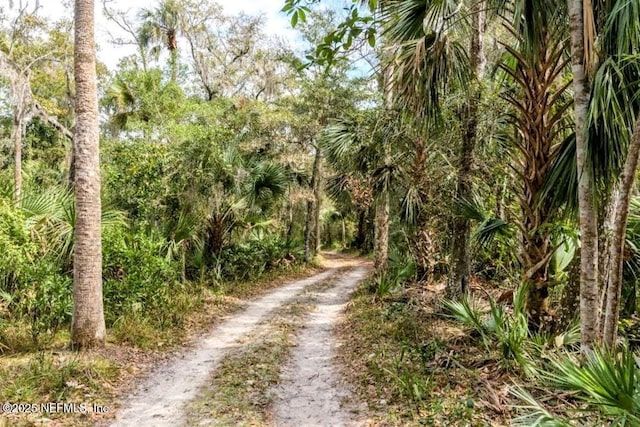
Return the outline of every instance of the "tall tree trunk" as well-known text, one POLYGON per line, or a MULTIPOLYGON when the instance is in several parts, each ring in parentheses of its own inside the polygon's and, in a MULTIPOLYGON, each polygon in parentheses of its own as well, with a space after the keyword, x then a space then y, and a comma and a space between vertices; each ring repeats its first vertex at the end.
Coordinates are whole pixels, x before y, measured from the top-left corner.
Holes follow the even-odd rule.
POLYGON ((322 199, 322 153, 318 142, 316 145, 316 153, 314 161, 314 168, 313 173, 316 179, 313 185, 314 195, 314 216, 315 238, 314 240, 315 244, 314 248, 316 253, 320 251, 322 243, 321 240, 321 229, 320 214, 322 199))
POLYGON ((590 88, 586 70, 584 0, 568 0, 574 96, 576 139, 576 154, 578 173, 578 191, 581 250, 580 299, 580 312, 581 340, 583 351, 589 351, 599 339, 599 310, 598 285, 598 226, 597 213, 594 201, 595 188, 593 171, 587 160, 586 131, 590 88))
POLYGON ((290 198, 288 203, 287 212, 287 219, 288 225, 287 223, 286 240, 287 242, 291 242, 293 237, 293 227, 294 207, 293 203, 290 198))
POLYGON ((429 203, 428 194, 427 190, 430 184, 426 172, 427 154, 426 139, 421 136, 413 138, 413 161, 410 172, 412 187, 417 190, 418 198, 421 207, 417 210, 414 229, 411 239, 412 255, 416 264, 416 273, 419 281, 424 281, 433 273, 434 257, 435 253, 431 236, 432 232, 429 226, 429 216, 426 209, 421 208, 429 203))
MULTIPOLYGON (((377 273, 383 272, 388 266, 390 207, 390 190, 387 178, 387 185, 384 185, 379 195, 374 200, 375 206, 374 229, 374 268, 377 273)), ((393 114, 395 75, 396 70, 395 65, 395 59, 392 55, 390 62, 384 71, 382 78, 382 88, 385 98, 385 102, 384 107, 387 114, 393 114)), ((382 141, 383 157, 385 169, 389 167, 391 162, 391 155, 389 141, 382 141)))
POLYGON ((313 201, 308 199, 307 204, 307 210, 305 222, 305 255, 304 259, 305 263, 309 263, 312 257, 312 245, 313 211, 313 201))
POLYGON ((362 251, 364 249, 366 240, 365 231, 365 225, 367 209, 363 207, 358 210, 358 221, 355 239, 354 242, 354 246, 362 251))
POLYGON ((521 211, 521 239, 520 250, 522 269, 522 280, 530 285, 527 297, 527 308, 531 327, 537 330, 542 327, 548 311, 547 303, 548 295, 548 266, 553 252, 550 227, 551 213, 549 198, 543 195, 546 179, 558 151, 558 136, 561 132, 563 114, 572 104, 563 100, 561 96, 567 88, 558 77, 567 66, 567 62, 562 53, 567 46, 565 40, 557 40, 558 34, 552 30, 540 26, 538 39, 534 50, 527 48, 521 49, 514 57, 514 62, 503 62, 500 66, 513 78, 517 92, 502 96, 521 114, 512 122, 515 130, 514 145, 518 151, 517 161, 522 184, 518 197, 521 211))
POLYGON ((314 146, 316 150, 313 166, 312 175, 310 186, 313 192, 313 199, 307 201, 307 214, 305 226, 305 262, 309 262, 312 258, 312 253, 314 254, 318 250, 320 237, 319 234, 319 208, 320 196, 321 152, 317 144, 314 146))
POLYGON ((341 220, 341 244, 343 248, 346 248, 346 226, 344 216, 341 220))
MULTIPOLYGON (((470 95, 462 113, 462 141, 458 163, 458 179, 456 191, 456 200, 470 200, 472 192, 472 172, 477 135, 478 115, 478 106, 482 96, 480 85, 485 64, 483 41, 486 17, 485 2, 480 2, 472 9, 472 30, 469 55, 472 78, 472 87, 470 95)), ((447 295, 451 298, 457 299, 463 294, 467 292, 470 272, 470 221, 456 214, 453 227, 452 268, 447 290, 447 295)))
POLYGON ((30 115, 32 99, 29 83, 28 71, 26 72, 16 72, 18 78, 11 84, 12 100, 14 104, 13 110, 12 131, 12 136, 14 144, 14 201, 17 207, 19 205, 22 193, 23 176, 22 163, 23 137, 25 133, 25 124, 30 119, 30 115))
POLYGON ((86 348, 104 345, 106 332, 103 309, 102 280, 101 223, 101 194, 99 152, 99 131, 94 26, 94 0, 75 0, 75 36, 74 63, 76 90, 76 125, 74 142, 75 158, 75 167, 76 221, 74 233, 75 247, 73 260, 74 264, 74 282, 73 293, 74 303, 71 333, 72 345, 76 348, 86 348))
POLYGON ((607 283, 605 283, 606 295, 606 306, 603 339, 605 344, 611 348, 615 345, 620 307, 620 302, 622 282, 624 244, 632 189, 634 181, 640 153, 640 118, 637 118, 621 177, 619 189, 615 202, 613 225, 610 245, 608 249, 608 256, 610 260, 610 269, 607 283))
MULTIPOLYGON (((170 75, 171 82, 175 84, 177 83, 178 65, 178 55, 177 44, 173 45, 171 44, 169 45, 170 61, 170 69, 171 77, 170 75)), ((175 39, 175 35, 174 34, 174 43, 178 43, 175 39)))
POLYGON ((12 131, 12 135, 14 143, 14 201, 17 207, 20 202, 22 191, 22 156, 23 134, 23 116, 21 111, 21 107, 16 106, 14 113, 12 131))
POLYGON ((389 192, 385 190, 376 201, 375 212, 374 245, 374 268, 377 273, 381 272, 387 269, 388 263, 389 231, 389 215, 390 211, 389 200, 389 192))

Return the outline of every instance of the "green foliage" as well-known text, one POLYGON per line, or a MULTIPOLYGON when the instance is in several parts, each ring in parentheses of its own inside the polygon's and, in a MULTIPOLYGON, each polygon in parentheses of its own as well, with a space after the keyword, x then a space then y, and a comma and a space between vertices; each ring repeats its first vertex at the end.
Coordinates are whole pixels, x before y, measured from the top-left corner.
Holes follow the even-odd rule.
MULTIPOLYGON (((28 229, 29 224, 21 210, 4 200, 0 200, 0 251, 4 254, 0 259, 0 314, 15 322, 25 322, 29 327, 32 340, 36 345, 41 336, 46 333, 53 334, 62 326, 70 322, 72 306, 70 277, 62 275, 53 256, 43 255, 28 229)), ((10 348, 3 330, 9 324, 0 322, 0 352, 3 347, 10 348)))
POLYGON ((12 293, 0 293, 0 300, 4 300, 15 319, 24 319, 30 327, 31 337, 34 344, 38 345, 42 336, 47 334, 50 338, 61 328, 69 324, 71 318, 73 305, 72 296, 72 278, 57 271, 56 264, 47 259, 36 264, 29 275, 29 282, 14 289, 12 293))
POLYGON ((36 248, 31 241, 30 236, 25 223, 25 219, 22 213, 13 207, 12 202, 4 199, 0 199, 0 252, 2 255, 0 258, 0 282, 5 289, 10 289, 17 282, 23 279, 30 263, 33 262, 36 248))
POLYGON ((475 192, 470 199, 456 200, 455 206, 458 215, 478 223, 472 234, 471 239, 475 246, 476 254, 474 261, 477 269, 490 279, 508 276, 512 272, 516 265, 517 242, 515 236, 514 226, 503 219, 496 217, 486 206, 486 202, 475 192))
POLYGON ((166 145, 156 144, 140 141, 129 141, 125 142, 108 142, 104 144, 102 151, 104 175, 104 198, 114 206, 126 211, 132 220, 158 221, 166 211, 172 209, 170 193, 172 189, 169 178, 172 167, 171 153, 166 145))
POLYGON ((167 243, 157 234, 149 234, 139 229, 129 232, 125 229, 120 228, 104 233, 103 239, 103 259, 104 281, 103 289, 106 321, 108 326, 114 324, 118 318, 133 312, 139 312, 154 313, 150 317, 160 327, 169 321, 163 313, 170 311, 168 306, 170 302, 169 297, 173 288, 179 280, 179 265, 165 256, 167 243))
POLYGON ((529 336, 528 319, 525 307, 526 296, 528 291, 526 286, 520 286, 514 294, 513 301, 513 311, 509 312, 499 303, 490 298, 488 312, 481 309, 479 303, 467 294, 459 301, 445 301, 444 306, 453 317, 480 335, 484 346, 488 352, 493 352, 498 348, 498 359, 502 368, 509 371, 515 366, 521 368, 526 374, 530 374, 533 368, 531 364, 531 345, 527 346, 529 336))
POLYGON ((584 356, 569 354, 551 357, 544 368, 537 371, 536 378, 542 384, 571 393, 576 402, 580 404, 579 410, 563 414, 555 414, 547 409, 534 398, 522 387, 517 387, 513 392, 524 404, 518 407, 528 412, 516 419, 515 425, 549 425, 560 426, 583 425, 601 425, 634 426, 640 425, 640 361, 637 355, 627 348, 623 348, 620 352, 613 353, 598 349, 584 356), (539 424, 531 424, 537 420, 539 424))
POLYGON ((395 292, 399 291, 403 284, 415 279, 416 273, 416 267, 415 263, 411 258, 406 256, 397 248, 393 248, 390 252, 389 257, 389 266, 387 270, 382 272, 371 279, 368 285, 369 290, 379 299, 383 299, 391 295, 395 292))
POLYGON ((224 248, 216 260, 217 267, 218 265, 220 278, 235 280, 249 280, 254 279, 267 272, 276 268, 289 266, 304 259, 303 249, 281 237, 264 233, 253 233, 251 237, 242 243, 234 244, 224 248))
MULTIPOLYGON (((26 225, 38 243, 40 252, 56 258, 60 261, 63 269, 70 268, 72 260, 74 246, 73 239, 76 219, 75 204, 72 193, 69 189, 58 187, 53 187, 44 192, 33 192, 24 196, 21 200, 20 206, 26 218, 26 225)), ((101 223, 103 231, 113 228, 125 226, 125 215, 120 211, 103 208, 101 219, 101 223)))

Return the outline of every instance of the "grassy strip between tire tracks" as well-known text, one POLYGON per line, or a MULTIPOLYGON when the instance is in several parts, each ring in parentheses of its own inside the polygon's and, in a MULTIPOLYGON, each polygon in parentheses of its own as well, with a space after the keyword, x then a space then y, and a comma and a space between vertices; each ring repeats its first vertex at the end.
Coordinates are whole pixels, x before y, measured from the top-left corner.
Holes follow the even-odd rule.
POLYGON ((186 412, 189 416, 188 426, 268 426, 273 425, 270 409, 274 399, 274 389, 277 385, 283 368, 290 355, 290 349, 295 346, 297 329, 303 325, 305 317, 314 307, 314 295, 332 286, 343 274, 338 274, 308 288, 302 295, 278 309, 274 316, 261 324, 255 332, 246 338, 244 345, 225 357, 211 379, 210 386, 204 394, 189 404, 186 412))

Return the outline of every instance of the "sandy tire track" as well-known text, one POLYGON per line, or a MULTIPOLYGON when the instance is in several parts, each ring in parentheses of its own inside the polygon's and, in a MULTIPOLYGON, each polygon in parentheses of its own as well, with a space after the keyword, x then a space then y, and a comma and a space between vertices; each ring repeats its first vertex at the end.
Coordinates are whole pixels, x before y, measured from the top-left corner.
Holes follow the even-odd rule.
POLYGON ((235 314, 202 337, 195 348, 186 350, 156 367, 131 395, 121 400, 123 405, 111 427, 159 427, 180 425, 183 419, 183 408, 185 404, 195 398, 202 387, 205 386, 213 371, 221 360, 232 348, 242 345, 240 341, 275 310, 285 303, 293 299, 308 287, 331 277, 339 271, 336 267, 324 272, 287 284, 247 304, 241 312, 235 314))
POLYGON ((298 346, 292 349, 290 362, 284 369, 281 383, 276 392, 278 397, 274 405, 274 417, 278 426, 288 427, 353 426, 359 425, 355 413, 357 408, 344 405, 350 395, 348 388, 340 383, 340 378, 334 365, 337 342, 333 331, 336 323, 348 300, 351 293, 368 272, 368 268, 362 266, 354 269, 338 280, 335 286, 318 294, 315 309, 307 318, 304 326, 299 332, 297 338, 298 346))

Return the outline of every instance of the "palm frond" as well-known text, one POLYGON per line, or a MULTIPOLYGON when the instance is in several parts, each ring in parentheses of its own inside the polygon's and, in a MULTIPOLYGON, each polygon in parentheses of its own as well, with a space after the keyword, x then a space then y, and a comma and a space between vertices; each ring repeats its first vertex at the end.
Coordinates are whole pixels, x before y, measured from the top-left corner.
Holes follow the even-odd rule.
POLYGON ((487 330, 487 326, 483 319, 483 313, 479 307, 478 302, 468 295, 464 295, 460 300, 445 300, 443 303, 444 308, 457 320, 468 327, 484 336, 484 335, 487 330))
POLYGON ((499 218, 495 218, 491 217, 484 220, 473 233, 472 238, 474 240, 482 247, 486 247, 490 245, 497 236, 501 236, 505 237, 511 235, 511 226, 505 221, 499 218))
POLYGON ((253 205, 260 208, 261 210, 265 211, 286 194, 289 182, 289 176, 282 165, 270 162, 262 162, 255 166, 251 171, 248 191, 248 201, 253 205))
POLYGON ((546 375, 548 381, 554 386, 563 390, 577 392, 575 397, 591 406, 592 411, 603 413, 614 425, 640 425, 640 384, 638 380, 639 367, 637 358, 631 350, 625 348, 620 352, 613 354, 605 350, 596 349, 582 361, 568 355, 558 359, 551 359, 552 371, 546 375))
POLYGON ((407 190, 401 201, 401 216, 402 220, 409 224, 415 225, 419 216, 423 202, 420 196, 420 190, 414 186, 410 186, 407 190))
POLYGON ((413 111, 419 111, 431 116, 436 116, 439 110, 440 96, 445 86, 452 80, 462 87, 469 79, 469 62, 466 48, 450 33, 456 28, 464 27, 467 21, 467 10, 461 10, 462 3, 446 0, 435 1, 417 0, 391 1, 383 13, 384 19, 388 24, 384 34, 392 44, 395 53, 389 63, 392 68, 397 87, 397 97, 400 104, 411 107, 413 111))
POLYGON ((571 423, 550 412, 527 391, 521 386, 516 385, 509 390, 521 403, 516 405, 511 406, 519 412, 524 412, 524 414, 517 416, 511 421, 511 425, 520 427, 573 427, 571 423))
POLYGON ((578 205, 577 194, 577 187, 578 183, 576 158, 575 133, 572 133, 561 143, 556 156, 547 172, 541 194, 541 199, 550 200, 550 209, 557 210, 564 208, 566 213, 573 213, 577 212, 578 205))

